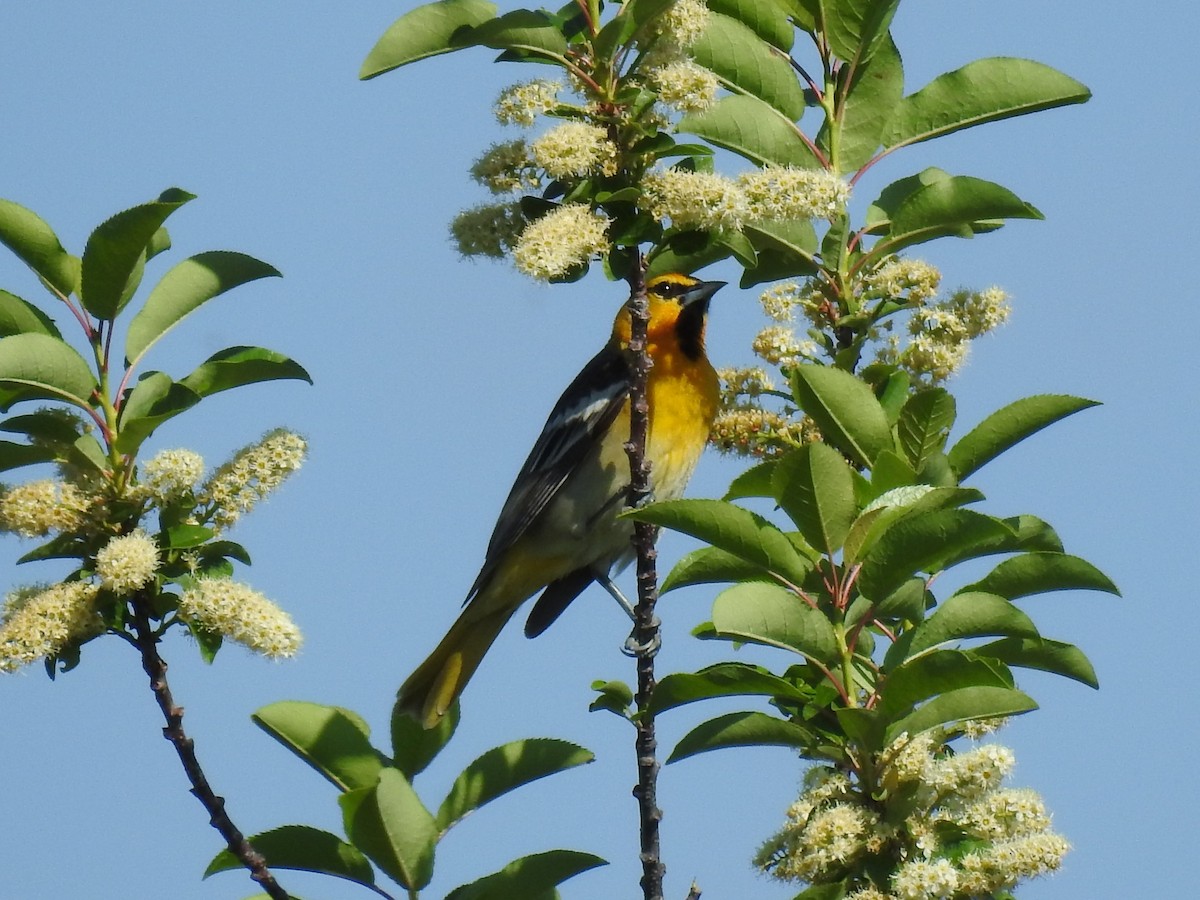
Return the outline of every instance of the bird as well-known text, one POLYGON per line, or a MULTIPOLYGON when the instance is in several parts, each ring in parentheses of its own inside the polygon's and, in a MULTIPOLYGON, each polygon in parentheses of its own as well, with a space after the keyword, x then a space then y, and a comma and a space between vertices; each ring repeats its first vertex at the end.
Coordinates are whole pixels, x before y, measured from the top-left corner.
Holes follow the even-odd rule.
MULTIPOLYGON (((602 584, 633 615, 631 604, 623 599, 609 576, 633 560, 632 523, 618 516, 627 505, 630 471, 624 446, 630 435, 631 315, 628 301, 616 315, 610 339, 576 376, 554 406, 500 511, 479 573, 466 596, 461 613, 432 653, 414 670, 398 691, 398 706, 427 728, 434 728, 461 693, 505 625, 525 601, 541 590, 525 625, 526 637, 538 637, 593 581, 602 584)), ((681 496, 707 442, 718 407, 720 381, 704 350, 709 301, 723 283, 671 272, 648 279, 645 286, 649 315, 647 351, 652 362, 647 381, 650 420, 646 455, 651 464, 651 497, 658 502, 681 496)))

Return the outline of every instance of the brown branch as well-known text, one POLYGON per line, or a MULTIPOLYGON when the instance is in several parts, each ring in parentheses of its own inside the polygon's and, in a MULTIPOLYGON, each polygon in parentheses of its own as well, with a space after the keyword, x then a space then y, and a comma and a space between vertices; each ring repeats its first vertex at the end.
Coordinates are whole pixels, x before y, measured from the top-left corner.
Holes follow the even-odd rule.
POLYGON ((131 602, 136 645, 141 654, 143 668, 150 680, 150 686, 167 723, 162 735, 174 746, 191 786, 191 792, 209 813, 210 823, 223 837, 230 852, 250 870, 252 879, 258 882, 271 900, 290 900, 289 895, 277 882, 267 866, 266 860, 250 843, 230 819, 225 809, 225 801, 212 790, 195 754, 193 740, 187 736, 182 726, 183 708, 175 704, 166 676, 168 666, 159 653, 157 647, 158 638, 152 629, 144 600, 135 597, 131 602))
MULTIPOLYGON (((662 813, 657 804, 657 777, 659 768, 654 717, 648 708, 655 685, 654 656, 660 641, 660 626, 654 611, 657 600, 656 529, 649 523, 635 522, 633 542, 637 557, 636 569, 638 596, 633 634, 634 643, 643 650, 636 655, 637 685, 635 700, 637 706, 635 747, 637 762, 638 782, 633 792, 639 804, 641 879, 644 900, 662 900, 665 867, 661 859, 659 829, 662 813)), ((630 463, 631 475, 629 504, 636 507, 651 497, 650 462, 645 456, 649 429, 648 376, 652 363, 647 351, 648 311, 642 258, 639 253, 629 273, 631 321, 630 439, 625 447, 630 463)))

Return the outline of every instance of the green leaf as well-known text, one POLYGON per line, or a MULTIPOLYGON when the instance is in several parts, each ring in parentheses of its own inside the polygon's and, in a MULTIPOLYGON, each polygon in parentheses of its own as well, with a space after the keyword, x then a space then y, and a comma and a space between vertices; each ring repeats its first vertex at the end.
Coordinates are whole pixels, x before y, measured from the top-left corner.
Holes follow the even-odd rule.
POLYGON ((667 760, 668 764, 708 751, 733 747, 762 746, 784 746, 803 750, 816 742, 816 737, 813 732, 799 724, 760 712, 736 712, 715 718, 699 725, 680 740, 667 760))
POLYGON ((381 755, 369 742, 369 727, 358 715, 347 709, 299 701, 282 701, 262 707, 251 718, 257 725, 307 763, 342 791, 371 788, 384 765, 381 755))
POLYGON ((660 586, 660 595, 679 588, 698 584, 729 583, 742 581, 763 580, 769 577, 761 566, 714 547, 703 547, 686 554, 670 571, 660 586))
POLYGON ((824 613, 807 605, 800 597, 776 584, 749 582, 731 586, 716 597, 713 608, 712 623, 718 636, 786 649, 827 664, 837 657, 837 645, 833 627, 824 613))
MULTIPOLYGON (((286 825, 248 838, 255 850, 263 855, 272 869, 287 869, 313 872, 345 879, 368 886, 374 884, 374 871, 366 857, 356 848, 333 834, 307 825, 286 825)), ((244 869, 244 865, 230 850, 221 850, 210 863, 204 873, 204 879, 218 872, 244 869)))
POLYGON ((38 399, 63 400, 87 411, 91 407, 90 398, 99 387, 89 365, 75 349, 61 340, 43 333, 22 333, 0 339, 0 387, 17 387, 20 391, 19 400, 38 399))
POLYGON ((287 356, 259 347, 239 346, 225 349, 213 355, 179 382, 203 397, 241 386, 275 380, 301 380, 312 384, 311 376, 302 366, 287 356))
POLYGON ((811 443, 785 454, 774 470, 774 484, 777 503, 793 521, 808 544, 821 552, 831 556, 841 548, 857 512, 851 469, 838 451, 823 443, 811 443))
POLYGON ((589 853, 558 849, 522 857, 512 862, 497 872, 453 890, 446 896, 446 900, 514 900, 520 898, 539 900, 556 896, 555 886, 585 871, 608 864, 604 859, 589 853))
POLYGON ((157 201, 139 205, 118 213, 97 227, 88 238, 82 258, 80 294, 84 307, 98 318, 112 321, 130 299, 140 279, 146 253, 154 238, 168 216, 196 196, 173 187, 163 193, 157 201))
POLYGON ((676 0, 627 0, 621 4, 618 12, 600 31, 593 43, 598 58, 610 57, 618 47, 625 45, 646 26, 655 20, 673 4, 676 0))
POLYGON ((1004 187, 989 181, 968 176, 951 176, 923 186, 901 202, 894 212, 885 238, 873 247, 870 255, 880 258, 893 254, 904 248, 945 236, 971 237, 977 232, 995 230, 997 220, 1017 218, 1032 219, 1045 218, 1038 210, 1004 187))
POLYGON ((119 434, 116 444, 119 453, 134 455, 140 446, 161 424, 192 407, 202 399, 200 395, 185 385, 175 382, 162 372, 148 372, 139 379, 122 404, 119 422, 119 434))
POLYGON ((1042 551, 1023 554, 1003 561, 982 579, 964 590, 987 591, 1013 600, 1022 597, 1047 592, 1069 590, 1094 590, 1120 595, 1119 589, 1104 573, 1084 559, 1068 554, 1042 551))
POLYGON ((346 834, 354 845, 362 851, 383 871, 409 891, 414 893, 427 885, 432 877, 437 832, 433 817, 421 802, 408 781, 397 768, 381 768, 375 785, 349 791, 339 797, 346 834))
POLYGON ((891 743, 903 732, 912 737, 939 726, 965 721, 996 718, 1015 715, 1037 709, 1037 704, 1033 699, 1019 690, 998 687, 976 686, 949 691, 929 701, 910 714, 893 723, 885 733, 885 743, 891 743))
POLYGON ((126 356, 130 366, 135 366, 152 346, 183 319, 207 301, 237 286, 265 277, 279 277, 280 273, 273 267, 247 255, 230 251, 212 251, 196 255, 179 263, 165 274, 151 292, 142 308, 131 321, 126 340, 126 356))
POLYGON ((66 252, 52 228, 34 212, 11 201, 0 199, 0 241, 59 294, 65 297, 75 291, 79 280, 79 260, 66 252))
POLYGON ((777 460, 766 460, 755 465, 736 476, 726 493, 721 499, 728 501, 749 497, 774 498, 773 475, 777 460))
POLYGON ((495 17, 497 6, 489 0, 441 0, 417 7, 398 18, 379 39, 364 61, 359 73, 360 79, 366 80, 411 62, 458 49, 466 45, 461 41, 475 27, 495 17))
POLYGON ((762 40, 783 51, 790 50, 794 42, 794 29, 788 20, 786 8, 775 0, 709 0, 708 5, 711 10, 725 15, 737 20, 754 31, 762 40))
POLYGON ((714 664, 695 673, 675 673, 665 676, 656 684, 649 708, 655 714, 696 701, 720 697, 737 696, 761 696, 782 698, 802 704, 810 699, 809 693, 799 689, 791 682, 760 667, 736 662, 714 664))
POLYGON ((870 473, 869 492, 862 499, 873 500, 895 489, 915 486, 917 481, 917 473, 907 461, 893 450, 885 449, 877 455, 870 473))
POLYGON ((823 21, 824 33, 835 56, 844 61, 858 63, 868 61, 887 38, 889 27, 900 0, 819 0, 819 8, 823 21))
POLYGON ((977 654, 995 658, 1011 666, 1034 669, 1060 675, 1080 682, 1093 688, 1099 688, 1098 678, 1092 665, 1084 653, 1072 644, 1037 638, 1014 638, 1001 639, 975 648, 977 654))
POLYGON ((818 243, 815 229, 811 220, 779 220, 775 221, 748 223, 744 228, 744 232, 758 252, 758 264, 746 269, 740 282, 743 288, 767 281, 790 277, 816 274, 818 267, 815 259, 818 243))
POLYGON ((393 763, 410 781, 427 767, 448 742, 456 730, 461 716, 460 706, 457 699, 433 728, 426 729, 410 714, 404 711, 398 703, 394 706, 391 719, 391 730, 393 763))
POLYGON ((848 372, 835 368, 812 364, 803 364, 791 369, 792 389, 798 403, 817 424, 826 442, 845 454, 860 466, 869 467, 879 452, 892 446, 891 430, 884 411, 868 385, 848 372))
POLYGON ((698 64, 712 71, 732 90, 757 97, 793 121, 799 120, 805 109, 805 96, 787 59, 777 53, 749 27, 736 19, 714 11, 709 14, 705 31, 691 48, 691 55, 698 64))
POLYGON ((920 90, 899 103, 884 142, 886 147, 894 148, 927 140, 980 124, 1066 105, 1085 102, 1092 95, 1087 87, 1074 79, 1042 63, 1024 59, 996 57, 976 60, 957 70, 940 75, 920 90))
POLYGON ((1004 523, 1013 531, 1015 537, 1004 542, 1002 546, 997 548, 995 552, 1038 551, 1063 552, 1064 548, 1060 538, 1050 525, 1037 517, 1029 515, 1021 515, 1004 519, 1004 523))
POLYGON ((953 396, 943 389, 935 388, 912 394, 902 408, 897 424, 897 432, 900 447, 913 467, 919 470, 932 455, 942 451, 956 417, 956 405, 953 396))
POLYGON ((722 98, 705 111, 684 116, 677 126, 679 131, 696 134, 715 146, 729 150, 760 165, 772 164, 814 169, 819 164, 811 149, 802 139, 796 124, 761 99, 746 95, 735 95, 722 98))
POLYGON ((846 879, 835 883, 828 883, 810 886, 797 895, 793 900, 844 900, 849 890, 846 879))
POLYGON ((165 547, 169 549, 190 549, 202 546, 214 536, 214 532, 211 528, 196 524, 183 523, 166 528, 165 537, 165 547))
POLYGON ((642 508, 622 513, 625 517, 648 522, 690 535, 777 574, 792 584, 800 584, 811 569, 811 562, 801 555, 791 540, 773 524, 759 515, 724 501, 695 499, 658 502, 642 508))
POLYGON ((0 441, 0 472, 36 464, 54 461, 56 455, 53 449, 42 446, 34 446, 5 441, 0 441))
POLYGON ((1013 688, 1013 680, 1010 673, 1002 666, 969 652, 949 649, 942 649, 908 660, 888 674, 879 688, 880 699, 876 707, 886 723, 907 714, 919 703, 948 691, 977 686, 1013 688))
POLYGON ((486 46, 490 48, 517 51, 552 60, 562 60, 567 53, 568 45, 560 27, 548 13, 542 10, 518 9, 487 20, 467 32, 460 32, 461 37, 455 36, 461 46, 486 46))
POLYGON ((933 574, 968 554, 993 552, 991 543, 1013 538, 1011 530, 1000 520, 965 509, 947 509, 904 516, 885 530, 864 558, 858 584, 861 593, 877 602, 883 600, 916 573, 923 572, 933 574))
POLYGON ((500 796, 535 780, 593 761, 594 753, 567 741, 545 738, 532 738, 508 743, 489 750, 467 766, 454 782, 436 817, 438 833, 443 834, 465 816, 500 796))
POLYGON ((588 705, 589 712, 602 711, 608 711, 627 719, 631 718, 631 711, 634 697, 632 689, 624 681, 608 681, 598 680, 592 682, 591 688, 598 692, 598 696, 588 705))
POLYGON ((900 54, 891 38, 886 36, 869 62, 854 70, 852 83, 837 119, 826 119, 817 135, 817 145, 836 165, 836 174, 843 175, 855 172, 872 159, 879 148, 896 108, 903 95, 903 69, 900 54), (835 129, 838 133, 835 141, 832 134, 835 129), (836 143, 836 155, 832 150, 836 143))
POLYGON ((904 201, 926 186, 950 178, 949 173, 937 167, 928 167, 920 172, 900 179, 887 185, 881 192, 878 198, 869 205, 866 213, 865 220, 871 232, 876 232, 883 226, 888 225, 899 207, 904 201))
POLYGON ((993 413, 959 440, 948 452, 948 460, 955 474, 962 480, 1005 451, 1026 438, 1051 424, 1084 409, 1099 405, 1096 401, 1067 395, 1044 394, 1022 398, 993 413))
POLYGON ((1039 634, 1033 622, 1027 615, 1005 598, 993 594, 973 591, 955 594, 941 603, 931 616, 910 632, 912 636, 906 647, 906 657, 910 659, 926 650, 951 641, 966 638, 993 636, 1038 638, 1039 634))
POLYGON ((9 292, 0 290, 0 338, 23 333, 37 333, 61 339, 61 334, 50 318, 36 306, 9 292))

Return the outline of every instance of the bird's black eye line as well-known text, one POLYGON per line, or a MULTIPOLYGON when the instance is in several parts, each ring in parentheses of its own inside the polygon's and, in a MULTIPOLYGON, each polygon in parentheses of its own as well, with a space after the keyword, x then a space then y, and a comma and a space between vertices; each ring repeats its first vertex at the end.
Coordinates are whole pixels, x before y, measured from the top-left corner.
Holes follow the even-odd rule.
POLYGON ((663 298, 670 298, 677 297, 683 294, 687 286, 680 283, 667 281, 654 285, 653 292, 663 298))

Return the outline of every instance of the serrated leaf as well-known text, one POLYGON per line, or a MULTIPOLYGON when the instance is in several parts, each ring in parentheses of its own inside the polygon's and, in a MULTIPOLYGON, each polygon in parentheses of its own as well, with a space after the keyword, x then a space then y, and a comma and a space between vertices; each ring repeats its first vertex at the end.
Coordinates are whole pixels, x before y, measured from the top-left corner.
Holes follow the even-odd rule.
POLYGON ((712 71, 732 90, 757 97, 793 121, 799 120, 805 109, 805 96, 787 59, 773 51, 767 43, 747 25, 716 10, 709 14, 704 32, 690 49, 690 55, 700 65, 712 71))
POLYGON ((696 499, 659 502, 624 513, 625 517, 648 522, 690 535, 777 574, 793 585, 800 583, 811 568, 811 564, 784 533, 763 517, 735 505, 721 501, 696 499))
POLYGON ((347 709, 299 701, 281 701, 262 708, 252 715, 252 721, 303 760, 342 791, 371 788, 385 764, 380 754, 369 742, 369 727, 358 715, 347 709))
POLYGON ((735 95, 722 98, 705 111, 684 116, 676 127, 679 131, 698 135, 713 145, 729 150, 760 165, 772 164, 814 169, 819 163, 809 146, 802 140, 797 125, 767 103, 753 96, 735 95))
POLYGON ((823 26, 823 32, 835 56, 842 60, 856 64, 869 60, 886 38, 899 0, 819 0, 818 6, 823 26))
POLYGON ((66 252, 51 227, 34 212, 9 200, 0 200, 0 242, 6 246, 23 262, 61 295, 65 296, 75 292, 79 279, 79 260, 66 252))
POLYGON ((727 583, 750 580, 762 580, 769 577, 761 566, 714 547, 703 547, 686 554, 671 570, 660 585, 660 595, 679 588, 698 584, 727 583))
POLYGON ((902 409, 897 424, 897 434, 900 446, 911 465, 919 470, 933 454, 942 451, 956 417, 956 404, 953 396, 943 389, 935 388, 911 395, 902 409))
POLYGON ((921 572, 932 574, 957 561, 977 552, 992 552, 993 543, 1013 538, 1011 530, 999 520, 965 509, 947 509, 907 515, 891 524, 878 538, 863 560, 858 585, 864 595, 877 602, 883 600, 912 576, 921 572))
POLYGON ((657 684, 651 699, 650 710, 655 714, 700 700, 733 696, 756 696, 777 697, 802 703, 809 699, 809 695, 787 680, 771 673, 762 667, 733 662, 714 664, 695 673, 673 673, 662 678, 657 684))
POLYGON ((511 742, 489 750, 467 766, 455 781, 437 813, 436 823, 439 834, 443 834, 468 814, 497 798, 525 784, 594 760, 594 754, 582 747, 563 740, 544 738, 534 738, 511 742))
POLYGON ((937 727, 958 722, 1011 716, 1037 709, 1037 704, 1033 699, 1019 690, 1008 688, 977 686, 950 691, 932 699, 911 713, 892 724, 885 733, 885 743, 891 743, 903 732, 912 737, 937 727))
POLYGON ((951 641, 969 638, 992 636, 1021 637, 1039 637, 1036 627, 1027 615, 1005 598, 993 594, 973 591, 955 594, 941 603, 932 615, 910 632, 911 637, 906 646, 906 657, 911 658, 929 649, 951 641))
POLYGON ((774 498, 773 473, 777 460, 767 460, 753 466, 736 476, 726 493, 721 499, 727 501, 749 497, 774 498))
POLYGON ((519 52, 553 60, 562 60, 567 52, 568 46, 560 27, 548 13, 542 10, 518 9, 487 20, 467 31, 456 34, 455 41, 461 46, 486 46, 492 48, 519 52))
POLYGON ((554 887, 585 871, 608 864, 604 859, 589 853, 559 849, 522 857, 510 863, 499 871, 473 882, 454 889, 446 896, 446 900, 514 900, 518 898, 537 900, 554 896, 554 887))
POLYGON ((89 398, 98 390, 98 385, 89 365, 75 349, 61 340, 43 333, 22 333, 0 339, 0 386, 20 388, 20 400, 39 399, 62 400, 86 410, 90 408, 89 398))
POLYGON ((841 548, 857 512, 851 470, 839 452, 822 443, 809 443, 784 455, 774 470, 775 497, 781 509, 791 518, 808 544, 823 553, 832 555, 841 548))
POLYGON ((238 387, 275 380, 301 380, 312 384, 311 376, 301 365, 285 355, 259 347, 238 346, 219 351, 179 382, 203 397, 238 387))
POLYGON ((824 613, 807 605, 800 597, 776 584, 761 582, 750 582, 731 586, 716 597, 713 608, 712 623, 718 636, 787 649, 823 663, 834 660, 837 653, 836 637, 831 623, 824 613))
POLYGON ((201 400, 201 396, 185 385, 175 382, 162 372, 149 372, 139 379, 122 404, 119 422, 119 433, 116 444, 119 453, 134 455, 140 446, 160 425, 190 408, 201 400))
POLYGON ((26 333, 38 333, 61 339, 61 334, 48 315, 37 307, 17 296, 6 291, 0 290, 0 338, 26 333))
POLYGON ((397 768, 382 768, 378 773, 377 782, 371 786, 350 791, 339 796, 345 830, 352 843, 367 855, 379 868, 412 893, 426 886, 432 877, 437 832, 433 817, 421 802, 408 781, 397 768))
POLYGON ((1052 395, 1046 394, 1022 398, 993 413, 959 440, 947 453, 949 464, 961 481, 1011 447, 1040 430, 1081 410, 1099 405, 1096 401, 1067 395, 1052 395))
POLYGON ((1040 593, 1068 590, 1094 590, 1120 595, 1120 591, 1113 582, 1096 567, 1082 558, 1067 554, 1041 551, 1023 554, 1003 561, 981 580, 963 589, 992 592, 1011 600, 1040 593))
MULTIPOLYGON (((271 869, 287 869, 312 872, 341 878, 365 885, 375 885, 374 871, 366 857, 356 848, 331 833, 306 825, 287 825, 249 837, 251 845, 265 857, 271 869)), ((210 863, 202 877, 206 878, 219 872, 244 869, 244 863, 228 850, 221 850, 210 863)))
POLYGON ((977 686, 1013 688, 1013 680, 1010 673, 1002 666, 969 652, 948 649, 934 651, 903 663, 888 674, 879 687, 879 701, 876 706, 881 717, 887 722, 907 714, 918 704, 934 696, 958 689, 977 686))
POLYGON ((835 368, 812 364, 802 364, 791 369, 792 387, 797 401, 818 426, 826 442, 845 454, 860 466, 869 467, 879 452, 892 446, 891 430, 885 413, 868 385, 848 372, 835 368))
POLYGON ((874 157, 881 144, 897 105, 901 100, 904 88, 903 71, 900 54, 891 38, 885 35, 871 59, 854 70, 854 78, 836 120, 826 119, 817 135, 816 144, 835 166, 836 175, 853 174, 874 157))
POLYGON ((441 0, 419 6, 401 16, 386 30, 366 57, 359 72, 359 79, 367 80, 403 65, 432 56, 453 51, 464 46, 460 41, 471 29, 493 18, 497 10, 496 4, 486 0, 441 0))
POLYGON ((902 201, 895 210, 884 238, 873 247, 870 255, 881 259, 907 247, 945 236, 970 237, 979 232, 995 230, 998 220, 1018 218, 1037 219, 1045 218, 1037 209, 1006 188, 992 182, 968 176, 951 176, 923 186, 902 201))
POLYGON ((172 187, 164 192, 157 201, 139 205, 115 214, 95 229, 88 238, 82 258, 79 291, 84 307, 96 317, 106 320, 112 320, 130 299, 140 277, 147 250, 166 218, 181 206, 196 196, 172 187))
POLYGON ((391 732, 393 763, 410 781, 427 767, 448 742, 457 729, 461 716, 460 705, 456 699, 446 713, 433 727, 427 729, 397 703, 393 709, 391 720, 391 732))
POLYGON ((886 147, 894 148, 927 140, 977 125, 1088 100, 1092 94, 1087 87, 1074 79, 1044 64, 1026 59, 995 57, 976 60, 957 70, 940 75, 920 90, 904 99, 897 107, 884 142, 886 147))
POLYGON ((273 267, 248 255, 229 251, 209 251, 182 261, 167 272, 151 291, 145 303, 129 324, 125 350, 129 366, 135 366, 152 346, 187 316, 209 300, 238 286, 264 277, 279 277, 280 273, 273 267))
POLYGON ((1083 652, 1073 644, 1038 638, 1004 638, 975 648, 975 652, 980 655, 993 657, 1011 666, 1034 669, 1060 675, 1080 682, 1093 688, 1099 688, 1098 678, 1091 663, 1083 652))
POLYGON ((708 751, 733 747, 764 746, 784 746, 803 750, 816 742, 816 737, 813 732, 799 724, 760 712, 735 712, 712 719, 696 727, 680 740, 666 761, 669 764, 708 751))
POLYGON ((794 42, 794 30, 787 17, 787 9, 775 0, 709 0, 708 5, 711 10, 736 19, 754 31, 763 41, 783 51, 790 50, 794 42))

